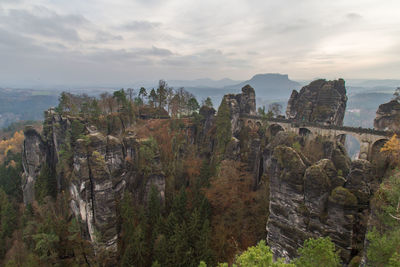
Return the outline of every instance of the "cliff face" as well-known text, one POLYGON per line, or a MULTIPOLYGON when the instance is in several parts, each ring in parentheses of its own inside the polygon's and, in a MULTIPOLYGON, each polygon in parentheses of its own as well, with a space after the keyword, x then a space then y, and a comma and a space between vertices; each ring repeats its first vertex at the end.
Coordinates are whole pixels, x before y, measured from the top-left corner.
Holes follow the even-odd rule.
MULTIPOLYGON (((230 108, 232 131, 232 139, 227 148, 226 158, 247 163, 247 170, 253 173, 253 190, 257 191, 263 176, 269 181, 269 216, 267 222, 267 242, 276 256, 291 259, 297 257, 297 249, 302 246, 306 239, 329 235, 340 251, 340 255, 344 263, 348 263, 353 257, 362 253, 369 209, 369 201, 377 184, 370 163, 364 160, 351 161, 341 143, 331 139, 305 137, 279 131, 275 136, 267 136, 259 131, 260 126, 246 124, 239 115, 254 115, 255 107, 247 110, 242 103, 253 103, 248 96, 251 88, 243 88, 243 94, 224 96, 230 108)), ((326 124, 342 125, 347 99, 344 81, 340 79, 336 81, 317 80, 302 88, 300 92, 294 90, 288 104, 287 115, 290 119, 326 124)))
POLYGON ((24 171, 22 179, 23 200, 25 204, 31 203, 34 199, 34 186, 36 177, 38 176, 42 165, 46 161, 45 145, 40 134, 34 129, 30 127, 24 130, 25 138, 23 148, 23 167, 24 171))
MULTIPOLYGON (((263 155, 266 172, 270 182, 270 213, 267 224, 267 241, 276 256, 292 259, 297 256, 297 250, 307 238, 322 236, 330 236, 332 240, 340 250, 342 259, 345 263, 350 261, 352 257, 360 253, 362 249, 364 237, 366 229, 369 200, 372 194, 371 184, 373 180, 370 162, 363 160, 354 161, 351 165, 347 175, 340 167, 343 162, 337 160, 347 156, 338 154, 340 150, 336 149, 325 151, 324 158, 316 162, 312 163, 300 152, 287 145, 285 133, 277 133, 281 140, 275 143, 271 143, 264 151, 263 155)), ((337 145, 329 141, 325 141, 327 147, 337 145)))
POLYGON ((232 132, 233 136, 237 136, 242 126, 241 122, 239 119, 240 115, 256 115, 256 111, 255 90, 249 85, 247 85, 242 88, 242 93, 237 95, 231 94, 225 95, 223 101, 227 102, 230 110, 231 116, 232 132))
MULTIPOLYGON (((268 244, 276 256, 291 259, 297 256, 297 250, 309 237, 330 236, 340 251, 344 263, 348 263, 352 257, 360 254, 363 247, 369 209, 369 200, 377 185, 372 166, 368 161, 362 160, 351 161, 341 143, 318 136, 301 136, 294 133, 272 131, 264 120, 252 124, 251 119, 242 120, 241 115, 256 115, 255 95, 253 87, 244 86, 241 94, 224 96, 228 107, 226 123, 231 123, 232 136, 228 138, 226 149, 220 160, 224 162, 234 162, 241 170, 230 174, 239 176, 230 178, 249 186, 249 194, 263 195, 268 211, 262 214, 266 217, 269 213, 266 223, 268 244)), ((23 155, 24 173, 23 191, 25 204, 34 201, 34 186, 41 169, 46 163, 55 174, 58 190, 68 192, 71 211, 81 222, 84 235, 99 250, 105 249, 115 256, 119 236, 117 204, 125 190, 130 192, 136 202, 145 205, 152 187, 159 192, 161 202, 165 198, 166 176, 163 172, 161 157, 165 163, 166 154, 158 145, 154 145, 148 133, 136 126, 129 128, 123 119, 106 121, 123 125, 124 130, 114 126, 114 131, 99 130, 82 118, 63 116, 50 109, 46 114, 43 133, 39 133, 32 129, 26 129, 23 155)), ((304 87, 300 92, 294 91, 289 101, 287 113, 290 119, 337 125, 342 124, 347 98, 343 80, 333 81, 317 80, 304 87)), ((205 160, 217 164, 222 162, 215 162, 216 126, 215 109, 202 107, 197 118, 178 120, 163 120, 170 126, 163 128, 158 124, 147 123, 148 128, 158 128, 159 135, 177 128, 182 129, 184 142, 175 136, 165 134, 162 140, 170 139, 171 146, 176 146, 175 151, 164 149, 180 161, 179 155, 186 153, 184 146, 189 146, 193 156, 185 165, 194 165, 194 158, 199 162, 205 160)), ((245 200, 243 206, 252 202, 245 200)))
POLYGON ((342 79, 332 81, 328 81, 320 79, 312 82, 308 85, 303 87, 299 92, 293 90, 287 106, 286 116, 290 119, 293 119, 299 121, 313 122, 330 125, 342 125, 346 107, 347 100, 345 84, 344 80, 342 79))
POLYGON ((376 113, 376 117, 374 121, 374 128, 378 130, 391 130, 396 132, 400 130, 400 104, 397 100, 393 100, 389 102, 384 104, 380 105, 376 113))
POLYGON ((69 192, 69 199, 71 211, 82 224, 84 235, 93 243, 96 250, 105 249, 116 256, 118 235, 117 224, 117 203, 125 189, 135 194, 138 203, 146 203, 151 188, 153 184, 160 194, 160 198, 164 199, 165 183, 165 176, 160 170, 156 154, 149 165, 152 170, 146 177, 137 169, 139 150, 144 140, 137 140, 133 134, 128 134, 121 139, 111 135, 106 135, 78 118, 60 116, 53 110, 49 110, 46 114, 43 133, 42 135, 32 129, 26 129, 25 134, 25 142, 23 151, 24 175, 23 195, 25 203, 31 203, 35 197, 34 186, 43 164, 47 164, 54 171, 57 181, 58 191, 63 190, 69 192))

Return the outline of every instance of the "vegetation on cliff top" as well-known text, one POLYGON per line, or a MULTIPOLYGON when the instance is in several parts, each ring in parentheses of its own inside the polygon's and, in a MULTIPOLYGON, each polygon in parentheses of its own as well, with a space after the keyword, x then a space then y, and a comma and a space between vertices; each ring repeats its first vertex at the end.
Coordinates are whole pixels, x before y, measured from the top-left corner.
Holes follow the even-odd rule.
MULTIPOLYGON (((248 166, 249 142, 240 144, 242 161, 231 160, 226 154, 226 148, 232 141, 231 116, 228 104, 223 100, 215 118, 215 127, 208 130, 206 140, 203 135, 205 118, 198 114, 199 105, 196 99, 183 89, 174 90, 161 80, 159 87, 148 92, 142 87, 136 97, 134 91, 121 89, 111 94, 103 94, 100 99, 63 93, 56 111, 71 122, 70 128, 65 134, 65 143, 60 145, 59 160, 56 167, 43 164, 35 185, 36 202, 23 208, 20 175, 22 171, 21 156, 15 152, 21 143, 20 133, 16 133, 13 138, 0 142, 1 151, 4 156, 0 168, 0 258, 6 266, 108 266, 112 265, 129 266, 199 266, 215 266, 221 261, 220 267, 234 264, 240 266, 340 266, 339 258, 335 247, 329 238, 309 239, 298 251, 299 257, 290 264, 280 260, 274 261, 272 252, 265 243, 265 224, 268 217, 269 195, 268 177, 263 176, 258 187, 254 190, 253 183, 254 175, 248 166), (165 179, 165 203, 155 186, 151 186, 147 203, 137 202, 137 196, 127 190, 117 206, 119 236, 117 257, 112 257, 109 252, 101 248, 95 250, 85 235, 85 229, 81 229, 81 222, 74 217, 70 210, 71 195, 68 190, 57 192, 56 175, 72 180, 74 149, 81 143, 89 142, 88 127, 94 125, 104 135, 112 134, 122 139, 131 131, 138 142, 138 160, 126 159, 137 173, 144 189, 147 179, 153 175, 163 175, 165 179), (197 142, 201 138, 210 142, 205 145, 213 147, 206 149, 204 143, 197 142), (165 114, 172 118, 163 120, 165 114)), ((372 264, 394 266, 398 261, 399 226, 397 221, 399 192, 398 178, 391 178, 381 186, 376 196, 376 204, 379 208, 378 225, 369 233, 370 245, 368 257, 372 264)), ((275 150, 274 158, 282 165, 305 169, 297 152, 314 153, 304 149, 304 144, 291 137, 292 148, 280 146, 275 150)), ((355 206, 358 200, 346 188, 338 187, 332 191, 330 199, 342 205, 355 206)), ((243 141, 250 135, 265 137, 265 130, 258 132, 248 130, 241 133, 243 141)), ((102 166, 106 164, 100 152, 92 152, 102 166)), ((208 109, 212 109, 212 102, 207 98, 202 105, 208 109)), ((45 121, 44 131, 52 131, 49 126, 45 121)), ((95 233, 99 239, 106 233, 95 233)))

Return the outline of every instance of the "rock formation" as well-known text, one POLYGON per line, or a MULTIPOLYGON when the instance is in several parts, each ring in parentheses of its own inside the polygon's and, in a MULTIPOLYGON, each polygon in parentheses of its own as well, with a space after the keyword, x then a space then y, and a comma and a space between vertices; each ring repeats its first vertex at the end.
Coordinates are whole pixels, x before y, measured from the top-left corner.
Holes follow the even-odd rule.
POLYGON ((374 128, 378 130, 389 130, 397 132, 400 131, 400 103, 396 100, 391 100, 390 102, 383 104, 380 105, 376 113, 376 117, 374 121, 374 128))
POLYGON ((276 256, 291 259, 297 256, 297 250, 307 238, 322 236, 329 236, 340 250, 341 259, 345 262, 349 262, 353 256, 360 252, 365 234, 369 200, 373 193, 372 188, 373 178, 370 162, 363 160, 357 160, 352 163, 349 170, 341 169, 343 165, 343 157, 347 157, 346 163, 351 161, 345 154, 340 155, 340 148, 334 148, 341 145, 331 141, 324 141, 328 143, 323 147, 334 147, 326 150, 325 158, 312 164, 302 153, 288 146, 287 133, 281 132, 276 135, 277 141, 270 143, 263 152, 265 170, 270 182, 270 213, 267 224, 267 241, 276 256))
POLYGON ((155 186, 160 194, 160 198, 164 199, 165 183, 165 177, 159 168, 160 163, 157 154, 151 162, 152 171, 148 177, 142 177, 137 168, 139 148, 145 140, 137 140, 133 134, 125 136, 122 140, 112 135, 106 135, 98 130, 93 126, 89 126, 78 118, 61 116, 51 108, 45 115, 44 129, 42 135, 30 128, 25 130, 25 139, 23 151, 24 180, 23 187, 24 203, 31 203, 35 197, 34 185, 43 164, 47 164, 52 170, 60 169, 56 172, 58 191, 64 190, 70 193, 70 206, 72 212, 82 224, 84 234, 94 245, 95 249, 105 249, 116 257, 118 232, 117 227, 117 203, 125 189, 131 191, 138 202, 142 203, 147 201, 151 187, 155 186))
POLYGON ((345 84, 344 80, 342 79, 331 81, 321 79, 312 82, 308 85, 303 87, 299 93, 294 89, 288 102, 286 114, 289 119, 291 119, 302 122, 314 122, 329 125, 342 125, 346 107, 347 100, 345 84))
POLYGON ((231 118, 232 130, 233 136, 237 136, 242 126, 239 119, 240 115, 256 115, 256 109, 255 90, 249 85, 247 85, 242 88, 242 93, 238 94, 231 94, 225 95, 222 101, 226 101, 228 105, 230 110, 231 118))
POLYGON ((23 163, 24 173, 22 179, 23 200, 25 204, 31 203, 34 199, 34 186, 36 177, 38 176, 43 163, 45 162, 45 145, 40 134, 34 129, 30 127, 27 127, 24 132, 25 136, 23 147, 23 158, 22 165, 23 163))
MULTIPOLYGON (((267 242, 276 256, 291 259, 297 256, 297 250, 309 237, 330 236, 340 251, 340 255, 344 263, 348 263, 352 257, 359 254, 363 247, 370 198, 377 186, 371 164, 365 160, 350 161, 342 144, 331 139, 282 131, 271 131, 265 121, 253 123, 249 117, 245 122, 240 116, 256 115, 255 93, 253 88, 246 84, 239 95, 230 94, 223 97, 227 125, 231 122, 232 136, 229 136, 222 160, 240 161, 246 172, 253 174, 251 190, 255 191, 261 188, 260 184, 269 185, 269 195, 265 197, 269 204, 269 216, 267 222, 267 242)), ((146 154, 151 156, 139 167, 140 150, 152 150, 150 138, 138 138, 134 131, 124 129, 111 132, 97 129, 82 118, 62 116, 51 108, 45 115, 44 129, 42 135, 30 128, 26 129, 23 156, 24 176, 23 187, 25 204, 34 201, 34 184, 43 165, 47 164, 56 174, 58 190, 69 192, 69 203, 72 212, 82 224, 84 235, 96 248, 108 250, 112 254, 116 252, 118 240, 117 203, 124 191, 129 191, 137 202, 145 205, 152 187, 160 193, 160 200, 164 199, 166 184, 158 148, 146 154), (146 171, 139 169, 145 167, 146 171)), ((344 81, 340 79, 335 81, 317 80, 302 88, 300 92, 294 90, 288 104, 287 115, 289 119, 332 125, 342 125, 347 99, 344 81)), ((195 122, 187 121, 187 143, 194 144, 202 159, 212 158, 216 145, 216 124, 215 109, 203 106, 195 122)), ((186 153, 183 148, 178 153, 186 153)))

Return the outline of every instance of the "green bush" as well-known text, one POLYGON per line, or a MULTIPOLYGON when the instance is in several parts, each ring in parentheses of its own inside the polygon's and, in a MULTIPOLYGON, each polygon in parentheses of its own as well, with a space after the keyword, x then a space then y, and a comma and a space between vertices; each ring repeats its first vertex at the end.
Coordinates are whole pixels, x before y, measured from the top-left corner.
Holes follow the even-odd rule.
POLYGON ((299 267, 315 267, 319 266, 330 267, 336 267, 341 265, 339 256, 337 251, 335 251, 335 246, 329 237, 322 237, 315 239, 309 239, 305 241, 303 247, 298 249, 300 257, 294 260, 295 265, 299 267))

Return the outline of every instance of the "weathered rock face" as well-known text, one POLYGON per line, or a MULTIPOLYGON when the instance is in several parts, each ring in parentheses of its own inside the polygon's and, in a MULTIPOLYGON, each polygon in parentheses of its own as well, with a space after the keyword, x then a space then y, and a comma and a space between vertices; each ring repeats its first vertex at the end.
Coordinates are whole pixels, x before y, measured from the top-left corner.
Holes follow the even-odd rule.
POLYGON ((347 100, 345 84, 344 80, 342 79, 331 81, 321 79, 312 82, 308 85, 304 87, 298 92, 294 89, 288 102, 286 114, 289 119, 293 119, 298 121, 313 122, 329 125, 342 125, 346 107, 347 100))
POLYGON ((231 115, 232 132, 235 137, 239 132, 241 128, 241 123, 239 119, 240 115, 256 115, 256 111, 255 90, 249 85, 247 85, 242 88, 242 93, 237 95, 231 94, 225 95, 223 101, 226 101, 229 107, 231 115))
POLYGON ((335 161, 332 156, 339 157, 340 149, 335 146, 327 151, 331 157, 312 163, 299 152, 288 146, 285 137, 285 133, 279 133, 275 141, 273 140, 265 149, 263 153, 265 174, 269 177, 270 187, 270 213, 267 224, 267 242, 276 256, 291 259, 297 256, 297 250, 307 238, 322 236, 329 236, 340 250, 343 262, 348 263, 352 257, 358 254, 363 246, 363 239, 365 235, 368 210, 368 202, 373 192, 371 185, 374 179, 369 161, 359 160, 352 162, 348 174, 342 170, 343 160, 335 161))
POLYGON ((165 175, 161 172, 160 161, 157 154, 151 172, 145 179, 137 169, 138 155, 141 143, 137 141, 134 135, 128 134, 123 140, 111 135, 107 136, 100 132, 93 126, 87 126, 80 118, 62 117, 51 109, 46 113, 43 135, 30 128, 25 131, 25 140, 23 154, 24 174, 25 180, 23 186, 25 203, 31 203, 34 199, 34 183, 44 163, 54 170, 61 164, 68 173, 58 172, 53 179, 57 179, 58 190, 67 190, 70 194, 70 206, 72 212, 82 224, 84 236, 88 238, 93 244, 95 249, 105 249, 115 256, 117 249, 118 230, 117 225, 117 202, 121 197, 124 190, 130 190, 140 203, 146 203, 150 190, 154 186, 160 195, 160 199, 164 200, 165 182, 165 175), (71 160, 62 160, 66 153, 71 155, 71 160), (68 162, 72 162, 70 167, 68 162))
POLYGON ((374 121, 374 128, 378 130, 385 130, 400 131, 400 104, 397 100, 393 100, 389 102, 384 104, 380 105, 376 113, 376 117, 374 121))
POLYGON ((123 178, 118 172, 124 168, 124 158, 122 145, 117 138, 110 136, 105 137, 100 132, 93 132, 88 135, 89 139, 88 143, 82 139, 78 139, 74 155, 73 164, 74 167, 73 174, 74 179, 71 181, 69 189, 72 197, 71 202, 71 208, 75 215, 80 218, 88 232, 91 241, 99 246, 111 251, 117 251, 117 240, 118 234, 117 230, 116 201, 120 196, 124 187, 120 185, 124 183, 123 178), (101 238, 97 235, 101 232, 101 238))
POLYGON ((46 154, 45 145, 39 133, 33 128, 27 127, 24 132, 25 136, 23 147, 23 151, 22 160, 24 172, 22 181, 23 199, 25 204, 31 203, 34 199, 35 194, 34 189, 35 180, 39 173, 42 166, 46 159, 46 154))
POLYGON ((214 144, 214 140, 211 138, 213 129, 215 131, 214 123, 215 121, 215 115, 216 111, 213 107, 202 106, 199 111, 200 116, 201 114, 202 120, 201 122, 202 128, 198 129, 195 129, 196 135, 195 133, 196 138, 195 143, 197 143, 202 149, 201 154, 202 154, 207 157, 210 157, 211 153, 213 150, 214 144))

